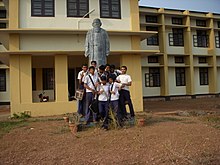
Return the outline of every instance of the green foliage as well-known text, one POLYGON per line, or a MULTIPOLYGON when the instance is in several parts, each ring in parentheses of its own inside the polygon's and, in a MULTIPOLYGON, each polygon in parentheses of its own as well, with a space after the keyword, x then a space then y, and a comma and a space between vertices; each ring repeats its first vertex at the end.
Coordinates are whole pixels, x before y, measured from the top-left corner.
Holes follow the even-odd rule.
POLYGON ((32 117, 26 112, 22 112, 17 114, 15 113, 13 113, 13 117, 12 115, 11 119, 26 119, 32 117))

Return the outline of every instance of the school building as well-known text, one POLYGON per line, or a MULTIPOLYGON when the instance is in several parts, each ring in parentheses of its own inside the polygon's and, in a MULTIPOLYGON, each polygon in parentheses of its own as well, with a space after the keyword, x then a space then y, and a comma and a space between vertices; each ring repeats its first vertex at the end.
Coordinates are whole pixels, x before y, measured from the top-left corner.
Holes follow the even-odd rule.
POLYGON ((164 97, 168 99, 173 96, 187 96, 192 97, 203 94, 211 94, 218 95, 220 92, 220 46, 219 42, 220 34, 220 14, 173 10, 160 8, 140 7, 137 0, 17 0, 0 0, 0 103, 10 102, 11 114, 26 111, 30 111, 32 116, 40 116, 62 114, 70 112, 76 112, 77 108, 77 100, 69 101, 69 96, 73 96, 77 87, 77 75, 83 63, 88 63, 88 59, 84 57, 84 49, 85 37, 88 30, 92 28, 92 23, 93 19, 100 18, 102 22, 102 28, 106 29, 109 35, 110 41, 110 54, 108 58, 108 63, 113 64, 117 66, 126 65, 133 81, 130 89, 135 111, 143 111, 143 97, 164 97), (49 102, 40 102, 38 95, 43 92, 49 97, 49 102))

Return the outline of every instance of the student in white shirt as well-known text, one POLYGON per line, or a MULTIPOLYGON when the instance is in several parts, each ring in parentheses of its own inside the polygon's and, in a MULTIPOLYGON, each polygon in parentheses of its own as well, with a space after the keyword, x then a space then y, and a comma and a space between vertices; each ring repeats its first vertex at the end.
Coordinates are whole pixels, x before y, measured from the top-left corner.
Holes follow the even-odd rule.
POLYGON ((123 72, 116 78, 117 82, 121 83, 122 84, 120 92, 119 91, 120 95, 119 99, 120 105, 120 110, 122 111, 120 111, 123 118, 127 118, 127 113, 125 103, 126 100, 127 102, 130 110, 130 114, 132 118, 135 116, 132 102, 130 96, 129 86, 133 85, 132 84, 132 81, 130 75, 126 74, 127 70, 127 67, 126 66, 122 66, 121 68, 121 72, 123 72))
POLYGON ((97 89, 96 89, 99 84, 98 81, 98 76, 99 75, 95 74, 95 70, 94 66, 90 66, 89 69, 89 73, 90 74, 86 75, 84 82, 84 86, 86 89, 86 107, 85 105, 86 111, 85 120, 87 124, 90 122, 90 116, 92 113, 93 117, 93 121, 96 121, 97 120, 97 116, 94 112, 93 114, 92 112, 89 108, 90 105, 94 99, 97 93, 97 89))
POLYGON ((99 113, 102 119, 104 119, 103 125, 101 126, 105 129, 108 129, 108 121, 109 105, 109 83, 108 85, 106 76, 103 76, 99 79, 101 79, 101 83, 99 87, 99 93, 98 91, 99 97, 98 96, 99 104, 99 113))
MULTIPOLYGON (((82 66, 82 70, 78 73, 78 77, 77 78, 79 82, 79 89, 85 90, 84 89, 84 79, 87 73, 88 67, 88 65, 87 64, 83 64, 82 66)), ((85 93, 82 100, 78 100, 78 111, 77 111, 79 115, 84 116, 85 114, 85 93)))
POLYGON ((119 121, 118 119, 120 118, 119 109, 119 91, 121 87, 121 84, 116 82, 115 83, 116 78, 115 74, 110 74, 109 78, 110 90, 110 106, 113 112, 116 116, 117 120, 119 121))

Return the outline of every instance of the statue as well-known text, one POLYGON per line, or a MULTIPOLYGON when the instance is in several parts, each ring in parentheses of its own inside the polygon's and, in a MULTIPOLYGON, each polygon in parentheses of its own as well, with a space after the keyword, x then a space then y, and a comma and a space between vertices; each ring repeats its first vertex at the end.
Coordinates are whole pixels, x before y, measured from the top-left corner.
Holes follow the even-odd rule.
POLYGON ((101 65, 106 65, 106 58, 109 54, 110 50, 109 38, 107 33, 106 30, 102 29, 101 26, 102 24, 100 19, 96 18, 97 19, 94 19, 92 24, 93 28, 88 31, 86 36, 85 47, 85 57, 89 57, 89 63, 92 61, 96 61, 98 67, 101 65))

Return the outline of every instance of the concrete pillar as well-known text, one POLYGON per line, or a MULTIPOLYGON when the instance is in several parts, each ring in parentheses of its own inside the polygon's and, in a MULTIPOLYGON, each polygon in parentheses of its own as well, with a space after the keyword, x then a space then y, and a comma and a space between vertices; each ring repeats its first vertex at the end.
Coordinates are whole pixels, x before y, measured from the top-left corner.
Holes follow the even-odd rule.
POLYGON ((67 55, 56 55, 55 58, 55 90, 56 102, 67 102, 68 100, 68 70, 67 55))

